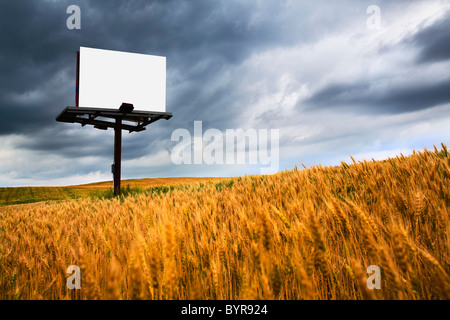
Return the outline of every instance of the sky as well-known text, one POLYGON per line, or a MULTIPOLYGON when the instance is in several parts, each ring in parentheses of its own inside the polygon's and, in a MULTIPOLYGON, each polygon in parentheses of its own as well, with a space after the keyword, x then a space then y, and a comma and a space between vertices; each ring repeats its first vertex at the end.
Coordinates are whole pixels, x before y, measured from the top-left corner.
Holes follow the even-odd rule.
MULTIPOLYGON (((0 186, 58 186, 112 180, 111 167, 113 160, 113 130, 98 130, 90 126, 57 122, 55 118, 66 106, 75 106, 76 53, 81 46, 163 56, 167 58, 166 110, 174 115, 170 120, 159 120, 140 133, 123 133, 122 179, 187 176, 233 176, 262 173, 268 165, 258 158, 257 163, 209 163, 203 159, 197 164, 177 163, 173 159, 178 146, 189 148, 197 143, 205 147, 210 143, 219 150, 224 143, 219 140, 202 141, 202 136, 189 140, 173 139, 180 130, 194 135, 194 121, 201 121, 203 133, 210 129, 217 133, 240 129, 261 133, 268 132, 277 139, 270 143, 271 173, 305 165, 338 165, 343 161, 381 159, 450 143, 450 1, 366 1, 362 0, 272 1, 200 0, 130 1, 108 0, 85 1, 27 0, 0 0, 0 186), (66 10, 71 4, 80 7, 80 29, 68 29, 67 20, 73 15, 66 10), (379 14, 369 8, 379 7, 379 14)), ((249 141, 248 160, 252 143, 260 150, 265 140, 249 141)))

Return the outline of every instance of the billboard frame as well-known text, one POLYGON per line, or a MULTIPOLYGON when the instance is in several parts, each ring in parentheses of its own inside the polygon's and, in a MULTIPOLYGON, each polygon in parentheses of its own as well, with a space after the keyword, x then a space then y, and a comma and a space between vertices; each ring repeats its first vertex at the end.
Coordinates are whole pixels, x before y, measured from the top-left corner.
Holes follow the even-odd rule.
POLYGON ((169 112, 134 110, 133 104, 125 102, 117 109, 94 107, 79 107, 79 100, 80 78, 80 51, 77 51, 75 102, 75 107, 71 106, 66 107, 56 118, 56 121, 68 123, 80 123, 83 127, 86 125, 93 125, 95 129, 106 130, 113 127, 114 131, 114 162, 112 166, 113 180, 113 189, 114 195, 120 195, 121 173, 122 130, 128 130, 129 133, 142 131, 146 130, 146 126, 161 119, 169 120, 173 114, 169 112))

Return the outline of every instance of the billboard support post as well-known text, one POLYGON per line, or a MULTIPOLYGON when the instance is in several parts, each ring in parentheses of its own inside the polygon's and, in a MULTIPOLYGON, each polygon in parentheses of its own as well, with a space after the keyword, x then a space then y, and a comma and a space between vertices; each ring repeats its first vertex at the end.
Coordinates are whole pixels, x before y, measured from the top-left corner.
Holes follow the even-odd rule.
POLYGON ((114 162, 113 185, 113 189, 114 195, 120 195, 121 170, 121 150, 122 134, 122 130, 121 126, 122 124, 122 120, 119 116, 116 119, 114 131, 115 131, 114 146, 114 162))

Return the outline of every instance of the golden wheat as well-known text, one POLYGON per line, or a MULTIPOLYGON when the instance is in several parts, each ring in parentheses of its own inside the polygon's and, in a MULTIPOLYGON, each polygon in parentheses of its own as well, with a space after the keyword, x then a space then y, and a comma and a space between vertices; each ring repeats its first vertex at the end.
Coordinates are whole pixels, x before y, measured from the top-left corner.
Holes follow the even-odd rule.
POLYGON ((0 208, 0 299, 450 299, 450 218, 450 160, 446 146, 442 144, 441 150, 416 152, 410 157, 400 156, 382 161, 363 161, 332 167, 316 166, 302 170, 296 168, 273 175, 248 176, 190 184, 166 193, 145 193, 109 200, 81 199, 35 205, 8 206, 0 208), (81 267, 81 290, 66 288, 67 268, 70 264, 81 267), (367 289, 367 268, 370 264, 381 267, 381 289, 367 289))

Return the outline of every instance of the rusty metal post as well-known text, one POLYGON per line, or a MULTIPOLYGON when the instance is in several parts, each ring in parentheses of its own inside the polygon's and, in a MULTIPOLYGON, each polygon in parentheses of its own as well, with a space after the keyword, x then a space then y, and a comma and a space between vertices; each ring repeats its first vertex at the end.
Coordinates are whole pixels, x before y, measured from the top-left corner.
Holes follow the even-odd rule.
POLYGON ((114 166, 113 181, 113 185, 114 195, 120 195, 121 170, 121 153, 122 131, 122 118, 117 116, 115 124, 114 153, 114 166))

